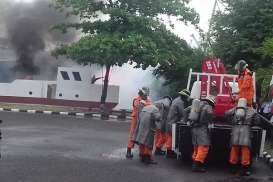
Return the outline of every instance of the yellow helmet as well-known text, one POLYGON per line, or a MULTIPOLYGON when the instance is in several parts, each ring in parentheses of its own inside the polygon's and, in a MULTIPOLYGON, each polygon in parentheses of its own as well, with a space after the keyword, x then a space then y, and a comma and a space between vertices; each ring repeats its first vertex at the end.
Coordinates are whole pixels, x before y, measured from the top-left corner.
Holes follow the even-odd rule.
POLYGON ((215 97, 211 95, 207 96, 204 100, 208 102, 210 105, 215 106, 215 97))
POLYGON ((186 89, 183 89, 183 90, 179 92, 179 94, 185 96, 190 97, 190 91, 186 89))

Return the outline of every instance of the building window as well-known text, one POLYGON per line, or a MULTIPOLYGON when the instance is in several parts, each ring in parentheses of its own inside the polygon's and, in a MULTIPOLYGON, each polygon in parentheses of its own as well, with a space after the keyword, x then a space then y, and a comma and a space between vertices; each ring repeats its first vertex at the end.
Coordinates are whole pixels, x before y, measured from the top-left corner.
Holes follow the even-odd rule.
POLYGON ((68 73, 65 71, 61 71, 61 74, 64 80, 70 80, 68 73))
POLYGON ((62 97, 63 96, 62 93, 59 93, 59 97, 62 97))
POLYGON ((82 81, 81 77, 79 72, 72 72, 74 77, 75 81, 82 81))
POLYGON ((29 91, 29 95, 32 95, 32 91, 29 91))
POLYGON ((79 95, 77 94, 74 96, 77 98, 79 98, 79 95))

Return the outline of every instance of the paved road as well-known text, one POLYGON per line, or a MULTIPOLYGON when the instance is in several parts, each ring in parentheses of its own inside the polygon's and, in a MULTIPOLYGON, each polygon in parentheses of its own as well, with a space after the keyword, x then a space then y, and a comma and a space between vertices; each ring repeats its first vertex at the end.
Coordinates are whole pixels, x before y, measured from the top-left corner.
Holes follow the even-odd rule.
POLYGON ((0 181, 3 182, 104 182, 201 182, 229 182, 234 181, 238 182, 243 181, 249 182, 264 181, 268 181, 271 171, 260 162, 255 164, 255 175, 250 178, 242 178, 229 175, 225 166, 210 166, 207 173, 203 174, 195 174, 190 171, 190 165, 174 160, 168 160, 158 157, 154 158, 160 163, 158 165, 148 166, 142 165, 137 158, 130 160, 124 159, 129 124, 124 122, 104 121, 93 119, 88 119, 65 116, 60 116, 22 113, 12 113, 2 112, 0 115, 4 122, 2 126, 3 137, 1 150, 2 154, 2 158, 0 161, 0 181))

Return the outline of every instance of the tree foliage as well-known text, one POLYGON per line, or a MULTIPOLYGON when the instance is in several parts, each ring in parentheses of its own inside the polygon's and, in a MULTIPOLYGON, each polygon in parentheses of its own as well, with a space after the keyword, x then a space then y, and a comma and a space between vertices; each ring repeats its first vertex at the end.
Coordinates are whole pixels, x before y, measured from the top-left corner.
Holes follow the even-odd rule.
POLYGON ((273 71, 273 67, 270 67, 266 68, 259 68, 257 71, 257 83, 260 83, 260 88, 258 88, 261 96, 261 99, 264 100, 268 99, 270 88, 270 82, 272 77, 273 71))
POLYGON ((220 57, 227 63, 234 65, 237 60, 242 59, 246 59, 250 64, 254 68, 261 67, 265 67, 271 64, 272 60, 262 56, 258 50, 262 45, 265 40, 273 36, 273 26, 272 22, 273 16, 273 1, 265 0, 221 0, 225 5, 225 10, 217 13, 213 21, 213 41, 214 39, 213 49, 215 54, 220 57))
POLYGON ((245 59, 249 64, 253 71, 257 71, 258 89, 258 96, 264 93, 265 88, 269 85, 267 76, 272 74, 272 65, 273 45, 272 41, 273 33, 273 26, 272 22, 273 16, 273 1, 267 0, 221 0, 225 7, 225 11, 218 11, 213 20, 213 43, 212 48, 215 55, 219 57, 228 65, 234 66, 238 60, 245 59))
MULTIPOLYGON (((79 41, 69 45, 65 45, 55 50, 54 55, 63 55, 76 61, 81 64, 98 64, 106 67, 108 72, 113 65, 121 66, 126 62, 133 63, 138 67, 145 69, 150 66, 154 67, 159 66, 159 68, 171 66, 175 66, 179 62, 183 60, 184 55, 187 55, 190 49, 186 42, 175 35, 171 31, 167 30, 165 25, 160 17, 164 15, 175 17, 179 21, 194 24, 198 23, 199 18, 195 11, 187 6, 190 0, 106 0, 102 1, 92 0, 53 0, 52 5, 60 11, 69 10, 67 13, 68 16, 74 15, 80 17, 81 21, 76 23, 66 22, 55 27, 65 33, 69 28, 74 28, 81 31, 84 35, 79 41)), ((105 103, 105 94, 108 84, 108 78, 105 76, 105 86, 101 101, 105 103)))
POLYGON ((189 69, 191 68, 195 71, 201 71, 202 61, 206 56, 204 50, 200 48, 195 48, 197 49, 191 49, 185 54, 181 58, 176 64, 172 64, 159 67, 155 72, 156 75, 164 75, 164 76, 166 80, 165 85, 167 85, 168 86, 170 91, 170 95, 173 96, 177 95, 177 92, 180 91, 186 87, 188 79, 189 69))

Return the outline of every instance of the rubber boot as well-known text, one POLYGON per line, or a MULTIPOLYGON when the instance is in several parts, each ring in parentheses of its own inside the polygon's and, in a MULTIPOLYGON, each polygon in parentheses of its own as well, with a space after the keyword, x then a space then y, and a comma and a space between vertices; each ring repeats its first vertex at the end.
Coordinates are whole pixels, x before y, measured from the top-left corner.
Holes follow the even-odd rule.
POLYGON ((235 174, 238 173, 238 165, 234 164, 230 164, 229 166, 229 170, 231 174, 235 174))
POLYGON ((133 157, 133 156, 132 152, 130 148, 127 148, 126 158, 128 159, 132 159, 133 157))
POLYGON ((153 165, 154 165, 158 163, 152 159, 151 156, 144 156, 144 163, 148 165, 152 164, 153 165))
POLYGON ((160 148, 156 148, 155 153, 153 153, 157 156, 164 156, 165 155, 165 151, 161 150, 160 148))
POLYGON ((141 163, 145 163, 146 159, 146 157, 142 155, 139 155, 139 159, 141 163))
POLYGON ((250 166, 242 166, 241 175, 244 176, 250 176, 252 174, 250 166))
POLYGON ((206 172, 206 170, 203 163, 202 163, 198 161, 194 161, 193 165, 192 166, 192 171, 194 172, 198 172, 202 173, 206 172))
POLYGON ((176 153, 175 152, 171 150, 167 150, 166 158, 171 158, 176 159, 177 157, 176 153))
POLYGON ((192 166, 192 171, 195 171, 197 167, 196 164, 197 163, 193 161, 192 166))

